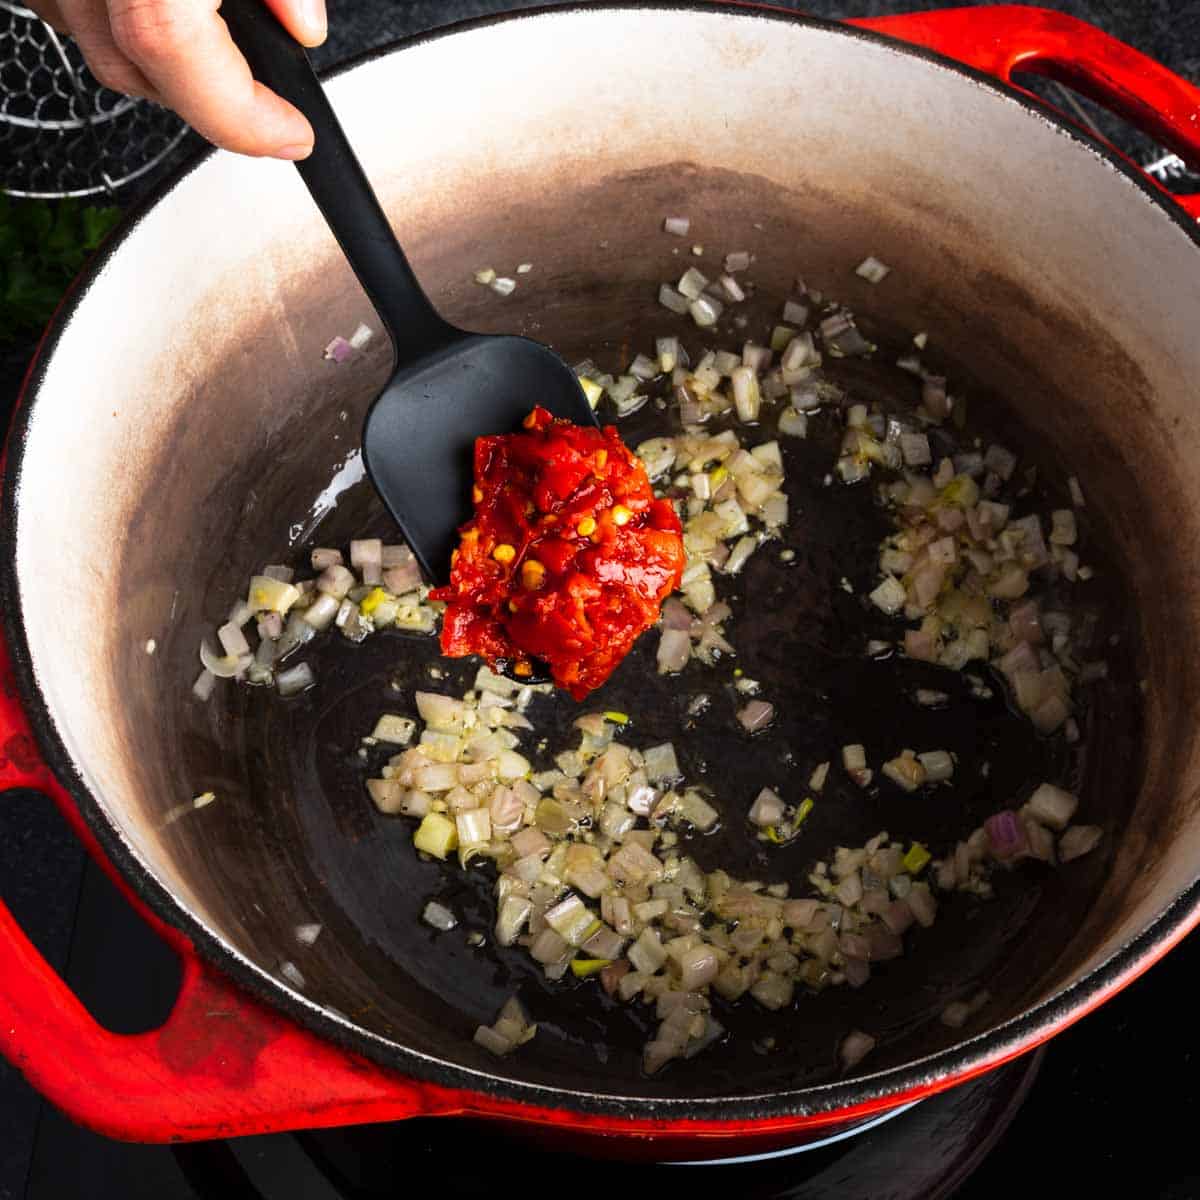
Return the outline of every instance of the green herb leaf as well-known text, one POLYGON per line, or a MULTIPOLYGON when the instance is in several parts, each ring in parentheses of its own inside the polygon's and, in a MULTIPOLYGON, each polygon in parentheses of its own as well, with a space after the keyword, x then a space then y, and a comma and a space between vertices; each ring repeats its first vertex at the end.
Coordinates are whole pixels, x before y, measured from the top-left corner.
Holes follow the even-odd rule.
POLYGON ((119 218, 120 210, 115 207, 85 206, 71 199, 56 202, 21 200, 0 194, 0 344, 13 343, 36 335, 47 322, 68 285, 119 218))
POLYGON ((114 206, 101 208, 87 207, 81 213, 84 233, 84 249, 90 252, 96 249, 119 220, 121 213, 120 209, 114 206))

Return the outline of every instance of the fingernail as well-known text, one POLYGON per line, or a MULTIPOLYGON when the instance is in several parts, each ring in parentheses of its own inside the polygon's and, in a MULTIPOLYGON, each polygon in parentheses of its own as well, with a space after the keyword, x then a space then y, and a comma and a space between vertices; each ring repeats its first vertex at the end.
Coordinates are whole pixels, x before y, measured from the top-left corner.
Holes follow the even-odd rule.
POLYGON ((308 44, 316 45, 324 41, 327 35, 327 14, 324 0, 298 0, 298 9, 300 17, 309 32, 308 44))
POLYGON ((295 144, 279 148, 275 153, 277 158, 293 161, 305 159, 311 154, 313 147, 311 143, 295 144))

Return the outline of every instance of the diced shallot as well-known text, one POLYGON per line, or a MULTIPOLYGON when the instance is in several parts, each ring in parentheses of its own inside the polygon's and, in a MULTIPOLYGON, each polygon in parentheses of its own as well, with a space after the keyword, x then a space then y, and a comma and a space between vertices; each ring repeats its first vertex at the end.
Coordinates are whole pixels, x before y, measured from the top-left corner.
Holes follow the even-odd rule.
POLYGON ((842 1042, 839 1048, 839 1057, 845 1069, 851 1069, 864 1059, 874 1048, 876 1044, 876 1039, 860 1031, 854 1030, 842 1042))
POLYGON ((774 705, 761 700, 753 700, 736 713, 739 722, 748 733, 755 733, 760 731, 773 721, 775 713, 774 705))
POLYGON ((691 639, 686 631, 674 628, 666 628, 662 631, 656 657, 659 674, 675 673, 683 669, 691 655, 691 639))
POLYGON ((276 675, 275 682, 280 695, 286 697, 298 694, 315 685, 315 675, 309 664, 302 662, 276 675))
POLYGON ((322 571, 331 566, 342 564, 343 560, 341 552, 334 548, 313 548, 310 559, 313 570, 322 571))
POLYGON ((1059 831, 1065 830, 1078 805, 1078 800, 1073 794, 1048 783, 1042 783, 1027 800, 1026 808, 1038 821, 1049 828, 1059 831))
POLYGON ((658 299, 661 305, 680 315, 687 313, 690 302, 688 298, 669 284, 664 283, 660 287, 658 299))
POLYGON ((250 652, 250 646, 240 626, 232 621, 221 626, 218 630, 218 638, 227 656, 238 658, 250 652))
POLYGON ((310 946, 314 944, 322 931, 322 925, 318 923, 307 923, 297 925, 294 929, 294 935, 297 941, 306 946, 310 946))
POLYGON ((1103 828, 1092 825, 1069 826, 1062 834, 1059 840, 1058 849, 1059 860, 1064 863, 1091 852, 1103 838, 1103 828))
POLYGON ((452 911, 440 902, 431 900, 426 905, 422 913, 422 917, 425 923, 440 931, 445 932, 452 930, 457 926, 458 920, 452 911))
POLYGON ((202 664, 207 671, 218 678, 231 678, 243 674, 253 661, 253 656, 248 654, 218 656, 206 640, 201 640, 200 657, 202 664))
POLYGON ((769 788, 763 788, 756 798, 749 812, 749 819, 751 823, 761 828, 778 825, 783 818, 785 810, 785 806, 779 795, 769 788))
POLYGON ((1020 819, 1016 813, 1010 810, 1004 810, 987 818, 984 824, 992 854, 997 858, 1005 861, 1010 860, 1026 849, 1028 844, 1026 832, 1020 819))
POLYGON ((688 309, 696 325, 702 328, 714 326, 720 317, 724 307, 716 298, 706 295, 690 302, 688 309))
POLYGON ((680 956, 679 963, 681 978, 680 986, 688 992, 705 986, 714 980, 719 970, 719 963, 716 952, 711 946, 702 943, 687 950, 680 956))
POLYGON ((873 256, 869 256, 856 267, 856 274, 870 283, 877 284, 883 280, 890 272, 891 268, 873 256))
POLYGON ((206 668, 198 676, 192 688, 193 694, 198 700, 204 702, 209 699, 215 687, 217 677, 206 668))

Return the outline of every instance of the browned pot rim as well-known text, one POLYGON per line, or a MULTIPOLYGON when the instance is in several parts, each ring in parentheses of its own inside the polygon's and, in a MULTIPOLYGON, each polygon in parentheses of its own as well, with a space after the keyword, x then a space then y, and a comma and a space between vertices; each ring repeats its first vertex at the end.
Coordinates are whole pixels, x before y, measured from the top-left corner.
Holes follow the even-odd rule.
MULTIPOLYGON (((791 1116, 800 1117, 914 1098, 966 1080, 1036 1046, 1091 1011, 1144 972, 1200 922, 1200 880, 1188 887, 1142 932, 1096 968, 1054 996, 1001 1025, 919 1060, 851 1081, 751 1096, 650 1098, 570 1090, 518 1082, 435 1059, 342 1020, 256 970, 201 923, 133 854, 75 769, 36 681, 24 623, 15 559, 17 508, 30 413, 61 337, 97 277, 146 214, 215 153, 210 147, 166 178, 126 214, 119 231, 108 239, 68 291, 42 338, 25 379, 8 436, 0 508, 0 608, 22 704, 46 761, 71 796, 109 862, 131 885, 154 914, 189 938, 197 953, 254 996, 337 1045, 413 1078, 523 1103, 633 1119, 743 1122, 791 1116)), ((1021 105, 1032 119, 1047 124, 1125 176, 1159 213, 1182 229, 1200 251, 1200 226, 1115 150, 1012 86, 939 54, 843 23, 740 3, 728 7, 744 18, 794 23, 877 44, 952 71, 1021 105)), ((422 44, 502 23, 559 14, 635 11, 716 12, 725 7, 685 0, 617 0, 603 4, 561 3, 470 19, 397 40, 349 59, 322 75, 327 79, 422 44)))

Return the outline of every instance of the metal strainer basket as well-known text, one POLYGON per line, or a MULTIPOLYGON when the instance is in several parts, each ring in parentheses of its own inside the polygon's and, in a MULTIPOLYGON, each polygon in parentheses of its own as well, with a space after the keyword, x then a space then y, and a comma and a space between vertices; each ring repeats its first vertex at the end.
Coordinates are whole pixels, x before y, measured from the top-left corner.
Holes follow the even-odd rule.
POLYGON ((91 74, 75 44, 52 29, 28 9, 9 0, 0 0, 0 189, 12 195, 51 199, 113 192, 152 169, 185 137, 188 128, 174 113, 150 102, 128 98, 100 85, 91 74))

